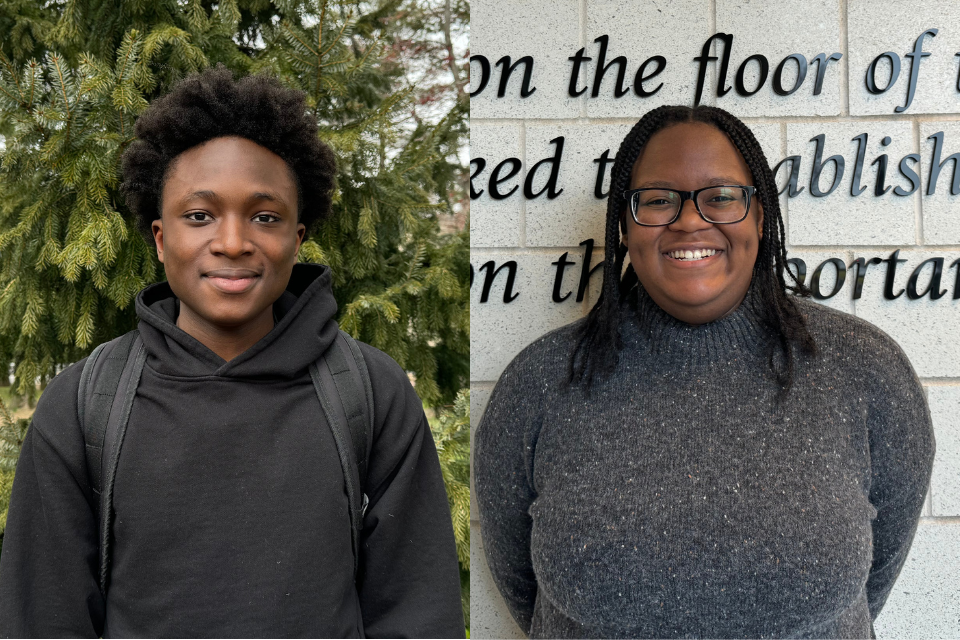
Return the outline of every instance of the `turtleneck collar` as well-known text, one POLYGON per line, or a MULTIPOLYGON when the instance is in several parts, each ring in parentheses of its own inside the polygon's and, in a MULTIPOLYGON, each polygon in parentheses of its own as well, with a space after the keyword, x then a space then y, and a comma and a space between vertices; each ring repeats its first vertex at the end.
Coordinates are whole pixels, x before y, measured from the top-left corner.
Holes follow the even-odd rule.
POLYGON ((776 338, 760 310, 762 302, 754 280, 751 284, 745 297, 738 307, 724 317, 702 325, 691 325, 673 317, 656 304, 647 291, 639 284, 629 291, 621 305, 621 335, 625 348, 637 349, 666 358, 675 357, 685 362, 712 361, 727 359, 733 354, 751 353, 769 355, 769 346, 776 338))
POLYGON ((151 285, 139 293, 136 299, 136 311, 140 319, 139 328, 148 356, 147 365, 159 373, 181 377, 213 376, 243 378, 293 378, 298 376, 325 351, 337 334, 338 326, 334 319, 337 309, 331 286, 332 280, 330 267, 314 264, 296 264, 286 290, 274 304, 274 312, 277 322, 270 332, 248 350, 228 362, 175 325, 180 303, 166 282, 151 285))

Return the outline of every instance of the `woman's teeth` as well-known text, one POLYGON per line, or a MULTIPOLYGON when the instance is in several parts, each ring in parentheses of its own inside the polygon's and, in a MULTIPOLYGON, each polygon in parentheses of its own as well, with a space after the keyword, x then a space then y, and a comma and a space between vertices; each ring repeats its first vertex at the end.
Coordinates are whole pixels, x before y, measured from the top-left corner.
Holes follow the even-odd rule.
POLYGON ((709 249, 697 250, 677 250, 668 252, 669 256, 675 259, 686 261, 695 260, 699 260, 716 254, 718 250, 709 249))

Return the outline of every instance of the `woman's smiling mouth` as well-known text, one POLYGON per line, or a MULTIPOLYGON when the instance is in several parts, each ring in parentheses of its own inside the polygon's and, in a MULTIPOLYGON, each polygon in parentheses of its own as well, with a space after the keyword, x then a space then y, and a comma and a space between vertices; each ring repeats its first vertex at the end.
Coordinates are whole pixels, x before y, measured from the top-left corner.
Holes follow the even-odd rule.
POLYGON ((679 249, 663 252, 663 256, 673 260, 685 262, 701 261, 722 253, 722 250, 714 249, 679 249))

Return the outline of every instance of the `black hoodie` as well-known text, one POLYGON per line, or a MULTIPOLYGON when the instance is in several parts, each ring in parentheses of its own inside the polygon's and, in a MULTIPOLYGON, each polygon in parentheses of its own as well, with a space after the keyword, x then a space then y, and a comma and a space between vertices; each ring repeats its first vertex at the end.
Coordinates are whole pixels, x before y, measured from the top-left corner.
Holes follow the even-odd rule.
POLYGON ((139 327, 148 355, 128 424, 116 477, 114 543, 108 595, 105 603, 97 584, 97 527, 77 411, 77 393, 82 361, 66 369, 50 383, 39 402, 18 463, 0 562, 0 636, 91 637, 170 636, 463 637, 456 552, 441 472, 422 405, 401 368, 380 350, 360 344, 372 381, 376 420, 366 490, 370 500, 362 528, 359 574, 355 585, 345 482, 333 437, 320 408, 307 368, 332 342, 337 330, 329 267, 297 264, 286 291, 275 304, 276 327, 249 350, 228 362, 175 326, 179 303, 166 283, 150 286, 136 298, 139 327))

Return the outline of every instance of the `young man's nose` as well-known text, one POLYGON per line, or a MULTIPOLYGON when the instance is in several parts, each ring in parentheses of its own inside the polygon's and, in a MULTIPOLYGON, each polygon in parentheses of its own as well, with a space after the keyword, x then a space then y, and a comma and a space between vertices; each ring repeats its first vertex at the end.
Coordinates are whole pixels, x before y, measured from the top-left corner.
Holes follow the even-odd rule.
POLYGON ((696 202, 692 199, 687 199, 682 206, 678 218, 667 227, 672 230, 690 232, 701 230, 711 227, 713 224, 705 220, 701 217, 696 207, 696 202))
POLYGON ((214 253, 222 254, 229 257, 236 257, 252 251, 252 244, 248 236, 247 221, 241 216, 226 215, 220 221, 214 241, 210 244, 210 250, 214 253))

